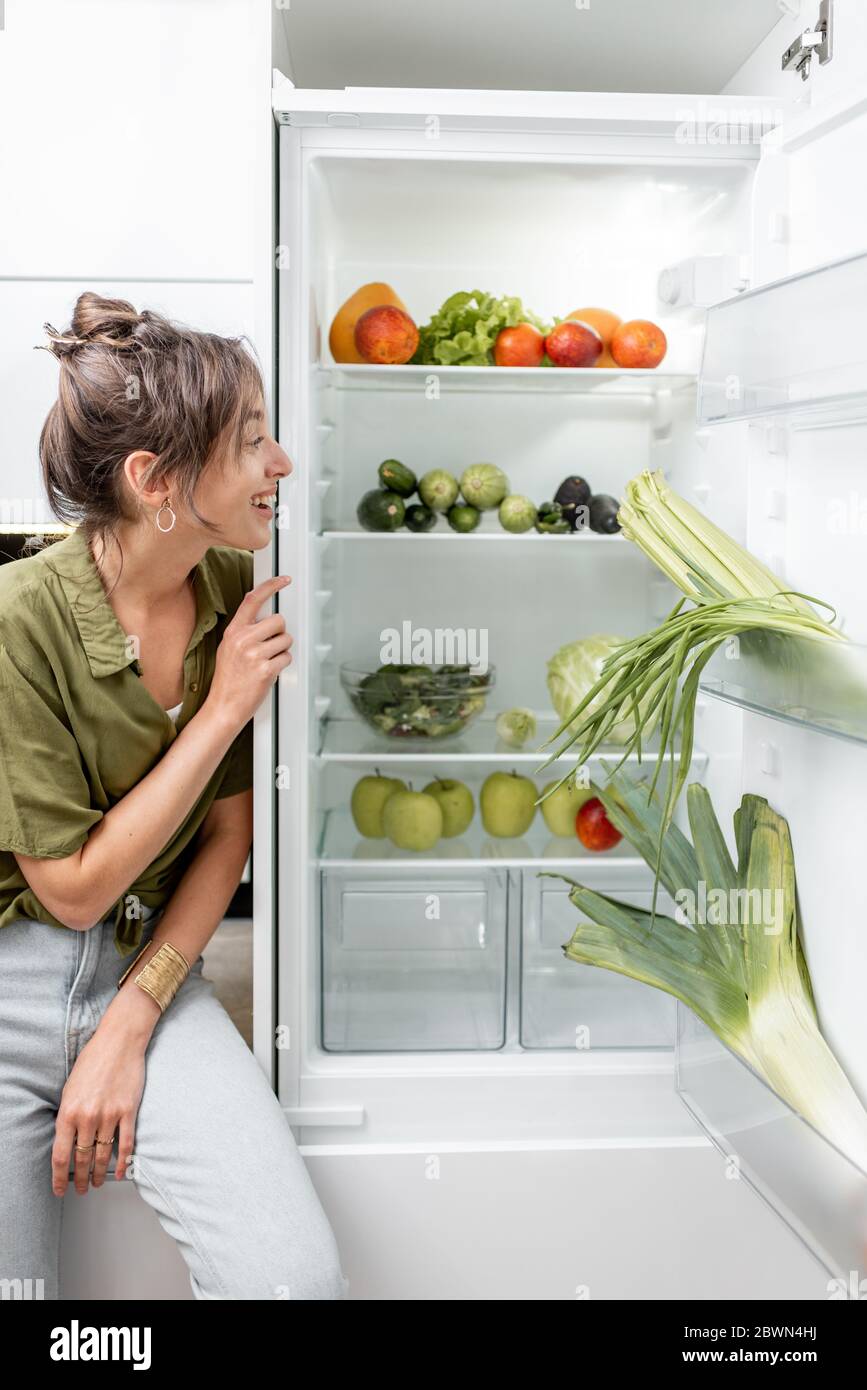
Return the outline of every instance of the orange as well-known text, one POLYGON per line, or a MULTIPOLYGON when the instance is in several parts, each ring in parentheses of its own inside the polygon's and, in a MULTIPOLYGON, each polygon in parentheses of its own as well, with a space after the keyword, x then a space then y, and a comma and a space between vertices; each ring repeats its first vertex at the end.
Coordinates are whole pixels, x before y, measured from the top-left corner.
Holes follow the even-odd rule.
POLYGON ((664 358, 667 348, 666 336, 661 328, 650 320, 634 320, 622 324, 617 328, 611 343, 611 352, 617 365, 627 368, 655 368, 664 358))

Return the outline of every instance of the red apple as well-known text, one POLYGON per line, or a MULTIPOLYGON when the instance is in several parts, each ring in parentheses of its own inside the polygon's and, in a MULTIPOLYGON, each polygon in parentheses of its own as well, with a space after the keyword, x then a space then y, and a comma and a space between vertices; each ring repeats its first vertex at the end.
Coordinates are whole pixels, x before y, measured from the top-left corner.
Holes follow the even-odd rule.
POLYGON ((611 355, 618 366, 630 368, 654 368, 662 361, 667 349, 667 339, 662 329, 650 321, 635 320, 623 323, 617 327, 611 340, 610 349, 611 355))
POLYGON ((584 368, 593 366, 603 351, 604 344, 601 336, 593 326, 583 321, 572 319, 567 319, 555 326, 545 339, 545 351, 554 366, 584 368))
POLYGON ((608 820, 602 801, 597 797, 593 797, 582 805, 576 814, 576 833, 582 844, 591 851, 603 851, 613 848, 623 837, 608 820))
POLYGON ((361 314, 355 325, 354 340, 357 351, 366 362, 380 364, 404 364, 415 354, 419 339, 418 329, 409 315, 396 305, 376 305, 361 314))
POLYGON ((514 327, 504 329, 499 332, 494 347, 494 361, 497 366, 525 366, 538 367, 542 361, 545 349, 545 338, 532 324, 522 323, 514 327))

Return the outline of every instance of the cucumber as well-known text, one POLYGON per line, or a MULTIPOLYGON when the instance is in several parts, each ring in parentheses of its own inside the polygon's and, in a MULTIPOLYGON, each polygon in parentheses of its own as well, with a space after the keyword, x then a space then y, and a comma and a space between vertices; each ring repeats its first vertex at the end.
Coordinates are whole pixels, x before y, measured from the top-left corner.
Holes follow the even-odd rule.
POLYGON ((396 493, 403 498, 409 497, 416 490, 417 482, 416 475, 408 468, 396 459, 388 459, 379 464, 378 475, 382 488, 396 493))
POLYGON ((374 489, 364 494, 357 507, 357 519, 363 528, 370 531, 388 532, 397 530, 404 523, 405 513, 405 505, 403 499, 397 493, 380 489, 374 489))

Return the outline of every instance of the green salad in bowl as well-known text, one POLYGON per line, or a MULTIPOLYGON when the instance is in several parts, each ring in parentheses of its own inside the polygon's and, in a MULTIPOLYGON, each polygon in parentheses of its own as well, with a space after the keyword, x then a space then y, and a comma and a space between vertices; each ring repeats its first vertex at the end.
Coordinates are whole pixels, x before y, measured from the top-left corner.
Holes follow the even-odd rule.
POLYGON ((482 673, 468 665, 384 665, 371 669, 362 669, 349 662, 340 667, 341 683, 357 713, 372 728, 390 738, 443 738, 460 734, 485 707, 486 699, 494 684, 495 672, 492 666, 482 673))

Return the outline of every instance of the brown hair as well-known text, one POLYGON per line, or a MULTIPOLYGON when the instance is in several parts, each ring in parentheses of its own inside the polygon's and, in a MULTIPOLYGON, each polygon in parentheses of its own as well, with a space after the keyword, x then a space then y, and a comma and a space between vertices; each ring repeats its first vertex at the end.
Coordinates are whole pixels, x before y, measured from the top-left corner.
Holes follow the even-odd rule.
POLYGON ((104 298, 90 291, 78 295, 68 332, 60 333, 48 322, 44 326, 52 341, 42 346, 60 361, 58 398, 50 409, 40 434, 39 453, 45 489, 54 514, 62 521, 79 525, 86 539, 116 537, 115 528, 120 519, 135 520, 123 471, 123 462, 134 450, 152 451, 156 456, 142 476, 145 483, 170 475, 172 489, 204 527, 218 536, 223 529, 203 516, 192 501, 195 486, 226 430, 227 446, 219 462, 237 461, 247 420, 265 393, 258 364, 244 346, 247 337, 229 338, 194 330, 147 309, 140 313, 126 300, 104 298))

